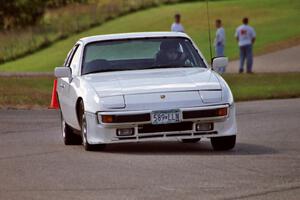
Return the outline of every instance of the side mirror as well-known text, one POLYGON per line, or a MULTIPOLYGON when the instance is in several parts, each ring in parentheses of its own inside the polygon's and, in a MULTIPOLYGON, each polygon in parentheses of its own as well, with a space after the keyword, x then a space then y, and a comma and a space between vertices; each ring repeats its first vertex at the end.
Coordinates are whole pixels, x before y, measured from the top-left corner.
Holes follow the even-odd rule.
POLYGON ((65 78, 63 77, 71 78, 72 72, 71 74, 71 69, 68 67, 56 67, 54 71, 54 73, 55 77, 60 78, 65 78))
POLYGON ((228 57, 215 57, 217 58, 213 58, 212 65, 213 69, 215 68, 224 67, 228 65, 228 57))

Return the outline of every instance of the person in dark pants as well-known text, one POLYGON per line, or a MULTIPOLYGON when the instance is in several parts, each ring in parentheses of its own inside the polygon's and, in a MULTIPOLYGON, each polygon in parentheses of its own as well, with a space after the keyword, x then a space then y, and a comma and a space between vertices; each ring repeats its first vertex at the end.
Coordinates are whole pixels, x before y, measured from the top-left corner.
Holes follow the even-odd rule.
MULTIPOLYGON (((222 21, 219 19, 217 19, 215 23, 217 29, 216 34, 216 35, 214 43, 215 49, 215 56, 218 57, 223 57, 225 56, 224 52, 225 46, 225 31, 223 27, 222 26, 222 21)), ((224 66, 217 68, 216 71, 221 74, 224 73, 225 73, 225 67, 227 66, 224 66)))
POLYGON ((245 17, 244 19, 243 17, 243 24, 236 29, 235 37, 237 39, 240 50, 240 62, 239 73, 243 73, 244 71, 244 64, 245 60, 247 60, 247 64, 246 62, 247 68, 247 73, 253 73, 252 69, 253 63, 253 55, 252 50, 256 37, 255 29, 248 25, 249 21, 249 19, 245 17))

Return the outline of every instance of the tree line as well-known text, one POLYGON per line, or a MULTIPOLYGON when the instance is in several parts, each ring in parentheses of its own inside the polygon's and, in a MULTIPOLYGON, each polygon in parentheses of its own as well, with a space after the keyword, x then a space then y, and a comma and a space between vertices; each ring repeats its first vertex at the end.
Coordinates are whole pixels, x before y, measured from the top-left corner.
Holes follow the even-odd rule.
POLYGON ((71 3, 84 3, 88 0, 0 0, 0 30, 7 30, 18 27, 23 27, 33 25, 38 22, 38 20, 42 17, 44 13, 47 8, 56 8, 64 6, 71 3))

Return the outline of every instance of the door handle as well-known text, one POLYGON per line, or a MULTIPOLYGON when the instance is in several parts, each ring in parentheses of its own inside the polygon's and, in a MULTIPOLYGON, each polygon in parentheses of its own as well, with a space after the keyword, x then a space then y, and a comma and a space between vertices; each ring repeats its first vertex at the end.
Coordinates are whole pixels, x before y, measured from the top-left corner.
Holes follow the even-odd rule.
POLYGON ((64 88, 65 88, 65 85, 64 84, 60 84, 59 87, 64 88))

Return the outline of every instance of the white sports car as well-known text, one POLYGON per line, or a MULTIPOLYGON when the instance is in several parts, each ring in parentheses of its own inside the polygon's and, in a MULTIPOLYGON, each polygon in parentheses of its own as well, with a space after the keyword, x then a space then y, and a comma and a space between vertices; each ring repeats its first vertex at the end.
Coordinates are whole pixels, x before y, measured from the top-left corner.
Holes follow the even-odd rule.
MULTIPOLYGON (((235 146, 237 130, 236 126, 235 107, 232 93, 223 78, 213 71, 208 65, 200 51, 188 36, 184 33, 164 32, 149 32, 147 33, 137 33, 102 35, 83 38, 78 41, 68 54, 63 67, 55 67, 55 75, 58 79, 57 91, 61 113, 62 133, 65 145, 82 143, 86 150, 102 149, 108 143, 137 142, 156 140, 179 140, 183 142, 197 142, 202 138, 210 138, 213 150, 229 150, 235 146)), ((213 59, 213 67, 219 67, 228 64, 228 59, 223 57, 213 59)))

